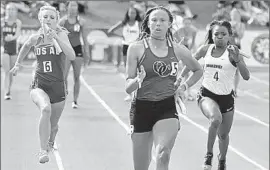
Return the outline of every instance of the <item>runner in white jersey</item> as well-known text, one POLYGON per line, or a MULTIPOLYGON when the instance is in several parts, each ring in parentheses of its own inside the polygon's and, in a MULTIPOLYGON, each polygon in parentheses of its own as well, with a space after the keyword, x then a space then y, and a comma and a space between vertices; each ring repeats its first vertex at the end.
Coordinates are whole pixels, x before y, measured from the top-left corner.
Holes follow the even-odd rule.
POLYGON ((229 54, 228 50, 226 49, 223 54, 219 57, 216 57, 218 58, 212 56, 213 48, 215 48, 215 44, 209 44, 208 49, 204 58, 205 63, 204 66, 204 76, 202 84, 203 87, 218 95, 227 95, 231 93, 233 88, 234 88, 234 77, 237 69, 238 68, 233 65, 228 56, 229 54))
MULTIPOLYGON (((232 29, 231 24, 227 21, 213 21, 210 25, 207 37, 206 45, 204 45, 196 52, 195 57, 198 60, 203 57, 205 61, 202 86, 198 95, 198 104, 202 112, 210 121, 209 126, 207 146, 207 152, 204 163, 204 170, 210 170, 212 166, 213 151, 213 147, 217 134, 219 141, 219 148, 220 152, 218 156, 219 161, 218 170, 226 170, 226 157, 229 141, 229 134, 232 124, 234 112, 234 99, 233 95, 234 83, 234 77, 237 70, 239 71, 244 80, 248 80, 251 77, 241 54, 239 56, 239 50, 237 46, 228 45, 232 35, 232 29)), ((181 77, 188 73, 188 69, 184 68, 181 74, 181 77)))

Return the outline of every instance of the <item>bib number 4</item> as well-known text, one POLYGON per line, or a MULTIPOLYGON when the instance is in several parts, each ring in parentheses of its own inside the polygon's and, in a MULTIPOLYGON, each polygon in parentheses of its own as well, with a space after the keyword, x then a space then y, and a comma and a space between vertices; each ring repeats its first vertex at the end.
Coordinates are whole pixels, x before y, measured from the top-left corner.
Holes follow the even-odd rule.
POLYGON ((52 72, 52 65, 51 61, 43 61, 43 63, 44 73, 48 72, 52 72))
POLYGON ((216 73, 215 73, 213 78, 217 81, 219 80, 219 76, 217 71, 216 73))

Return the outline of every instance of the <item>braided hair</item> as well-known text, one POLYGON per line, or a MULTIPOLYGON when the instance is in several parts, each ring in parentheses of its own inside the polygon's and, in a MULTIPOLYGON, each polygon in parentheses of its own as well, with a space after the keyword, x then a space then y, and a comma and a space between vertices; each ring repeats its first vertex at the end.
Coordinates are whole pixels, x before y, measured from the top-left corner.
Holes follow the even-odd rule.
MULTIPOLYGON (((148 26, 149 17, 152 12, 156 10, 162 10, 166 11, 169 17, 169 20, 172 24, 173 20, 173 17, 170 11, 166 8, 162 6, 157 6, 159 7, 154 7, 148 10, 146 13, 141 25, 139 38, 137 39, 141 40, 145 38, 150 36, 150 30, 148 26)), ((172 41, 174 40, 171 30, 171 25, 166 34, 166 38, 171 40, 172 41)))
POLYGON ((212 38, 212 33, 214 26, 219 25, 217 26, 222 26, 226 27, 230 36, 231 36, 233 32, 232 31, 232 27, 229 21, 225 20, 220 21, 216 20, 215 20, 211 22, 209 28, 209 29, 206 36, 205 44, 214 44, 213 37, 212 38))

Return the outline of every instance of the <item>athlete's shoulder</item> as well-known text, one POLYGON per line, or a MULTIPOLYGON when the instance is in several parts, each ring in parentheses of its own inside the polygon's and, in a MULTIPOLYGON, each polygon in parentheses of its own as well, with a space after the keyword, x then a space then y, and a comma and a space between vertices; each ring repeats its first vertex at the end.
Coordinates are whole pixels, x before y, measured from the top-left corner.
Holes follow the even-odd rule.
POLYGON ((175 51, 180 52, 186 52, 190 51, 187 47, 180 43, 178 43, 174 41, 172 41, 172 45, 175 51))
POLYGON ((194 59, 195 57, 198 61, 200 58, 204 58, 206 55, 208 50, 211 45, 212 44, 204 44, 200 46, 196 51, 194 55, 194 59))
POLYGON ((173 45, 173 49, 175 54, 175 58, 176 56, 179 61, 180 61, 183 56, 186 57, 191 57, 191 52, 187 47, 180 43, 178 43, 174 41, 172 43, 173 45))
POLYGON ((140 56, 143 52, 145 47, 144 46, 143 40, 140 40, 136 41, 130 44, 128 50, 128 54, 131 54, 135 56, 140 56))
POLYGON ((85 22, 86 22, 85 19, 80 16, 78 16, 78 21, 81 26, 84 26, 85 22))
POLYGON ((39 39, 42 38, 42 35, 38 33, 33 33, 35 34, 30 35, 27 41, 26 40, 26 45, 31 46, 32 46, 36 45, 39 39))
POLYGON ((211 45, 212 44, 205 44, 201 45, 198 49, 198 51, 207 52, 207 51, 211 45))
POLYGON ((131 47, 137 49, 139 49, 144 46, 144 40, 138 40, 134 42, 129 45, 129 49, 131 47))

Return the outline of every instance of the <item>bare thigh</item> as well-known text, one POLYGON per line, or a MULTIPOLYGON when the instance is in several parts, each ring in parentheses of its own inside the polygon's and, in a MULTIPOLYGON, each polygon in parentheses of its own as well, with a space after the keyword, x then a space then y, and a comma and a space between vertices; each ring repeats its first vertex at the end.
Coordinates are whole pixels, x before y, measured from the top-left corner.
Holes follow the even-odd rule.
POLYGON ((218 105, 215 101, 208 97, 203 97, 199 102, 199 106, 203 114, 209 119, 214 118, 212 117, 217 116, 221 117, 222 116, 218 105))
POLYGON ((133 155, 134 165, 135 169, 140 169, 144 170, 148 169, 151 159, 151 154, 153 142, 153 136, 152 132, 145 132, 143 133, 133 133, 131 136, 133 148, 133 155))
POLYGON ((40 110, 43 108, 48 107, 46 106, 50 105, 50 99, 48 95, 48 94, 41 89, 39 88, 35 88, 37 89, 32 89, 30 92, 30 96, 33 102, 37 105, 40 110))
POLYGON ((14 67, 15 63, 17 59, 17 55, 11 55, 10 58, 10 68, 14 67))
POLYGON ((74 61, 71 62, 73 69, 74 75, 74 79, 80 78, 79 77, 81 73, 81 69, 83 61, 83 58, 81 57, 76 57, 74 61))
POLYGON ((224 137, 226 137, 229 133, 231 129, 233 123, 234 111, 233 109, 232 111, 228 112, 222 114, 222 123, 220 125, 218 133, 219 136, 224 139, 224 137))
POLYGON ((163 146, 170 150, 173 148, 180 126, 179 120, 175 118, 167 118, 169 119, 164 119, 160 120, 154 125, 153 130, 153 137, 155 146, 159 146, 157 145, 163 146))
POLYGON ((1 64, 5 72, 9 71, 11 68, 10 59, 11 61, 10 55, 6 54, 8 53, 4 53, 2 54, 1 55, 1 64))
POLYGON ((51 119, 50 119, 52 126, 56 126, 58 123, 62 113, 64 109, 65 103, 65 101, 62 101, 57 103, 51 104, 51 119))

